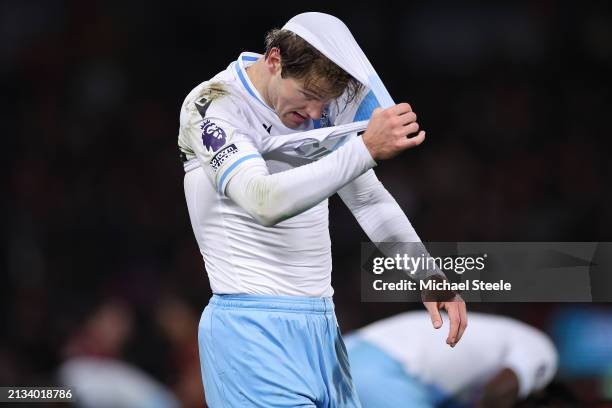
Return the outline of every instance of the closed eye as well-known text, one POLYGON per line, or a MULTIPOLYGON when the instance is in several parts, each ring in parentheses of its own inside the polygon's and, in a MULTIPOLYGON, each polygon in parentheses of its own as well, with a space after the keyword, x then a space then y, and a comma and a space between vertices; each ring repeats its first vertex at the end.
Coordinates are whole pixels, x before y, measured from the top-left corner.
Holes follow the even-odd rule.
POLYGON ((313 95, 303 91, 300 92, 307 98, 305 99, 312 100, 319 100, 321 99, 313 95))

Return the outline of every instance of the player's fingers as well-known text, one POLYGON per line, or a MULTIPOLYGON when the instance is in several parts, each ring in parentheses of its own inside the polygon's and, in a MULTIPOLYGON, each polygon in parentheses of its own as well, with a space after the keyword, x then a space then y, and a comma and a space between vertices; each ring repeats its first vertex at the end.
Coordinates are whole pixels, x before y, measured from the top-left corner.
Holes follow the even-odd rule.
POLYGON ((459 328, 460 323, 460 319, 459 312, 457 307, 456 302, 445 302, 445 309, 447 310, 450 326, 448 337, 446 342, 452 347, 456 344, 459 328))
POLYGON ((412 111, 412 110, 411 106, 407 103, 401 103, 388 108, 387 111, 392 115, 397 116, 412 111))
POLYGON ((420 128, 419 124, 417 122, 413 122, 403 126, 403 130, 407 133, 406 137, 415 136, 417 135, 420 128))
POLYGON ((460 322, 459 331, 456 341, 457 343, 461 339, 466 329, 468 324, 466 307, 465 302, 462 300, 457 302, 458 309, 460 318, 460 322))
POLYGON ((408 137, 400 139, 399 143, 401 144, 402 149, 407 149, 415 147, 421 144, 425 139, 425 131, 421 130, 416 136, 412 137, 408 137))
POLYGON ((402 125, 407 125, 411 123, 416 122, 417 118, 417 116, 415 112, 409 111, 398 116, 399 120, 402 125))
POLYGON ((438 308, 437 302, 422 302, 429 313, 432 323, 432 324, 435 329, 440 329, 438 328, 442 327, 443 322, 438 308))

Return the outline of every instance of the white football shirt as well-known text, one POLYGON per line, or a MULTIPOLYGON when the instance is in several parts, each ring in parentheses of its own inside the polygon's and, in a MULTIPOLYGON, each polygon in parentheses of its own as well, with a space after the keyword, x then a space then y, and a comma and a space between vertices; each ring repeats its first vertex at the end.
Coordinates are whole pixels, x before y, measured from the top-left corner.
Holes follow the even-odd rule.
POLYGON ((271 174, 294 168, 315 161, 339 148, 356 134, 327 140, 306 142, 293 149, 268 152, 264 149, 267 140, 281 135, 368 119, 378 103, 372 92, 365 91, 354 101, 347 105, 342 103, 343 97, 325 108, 321 120, 315 121, 308 120, 298 129, 290 129, 284 126, 276 114, 264 101, 250 81, 245 69, 262 55, 244 52, 225 70, 193 89, 182 104, 178 142, 186 173, 184 183, 186 198, 192 225, 214 293, 237 293, 283 295, 319 297, 332 295, 331 278, 331 252, 328 225, 328 204, 326 200, 304 212, 270 227, 261 226, 244 210, 224 195, 226 187, 238 170, 244 171, 251 160, 263 158, 271 174))

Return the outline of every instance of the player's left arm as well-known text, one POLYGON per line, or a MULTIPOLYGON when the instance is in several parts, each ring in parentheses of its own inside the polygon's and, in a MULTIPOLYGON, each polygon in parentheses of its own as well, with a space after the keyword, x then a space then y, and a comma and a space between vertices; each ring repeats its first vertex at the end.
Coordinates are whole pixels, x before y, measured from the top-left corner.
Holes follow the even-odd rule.
MULTIPOLYGON (((409 220, 395 200, 378 179, 373 170, 369 170, 342 188, 338 193, 371 241, 377 243, 387 242, 408 243, 421 243, 420 239, 409 220)), ((459 341, 467 326, 467 315, 465 303, 458 293, 451 292, 423 294, 423 302, 431 317, 433 326, 437 329, 442 326, 442 320, 439 310, 444 309, 448 312, 450 324, 449 334, 446 341, 449 345, 454 346, 459 341), (432 294, 435 297, 429 298, 432 294)), ((421 276, 420 279, 445 279, 444 274, 431 276, 421 276)))

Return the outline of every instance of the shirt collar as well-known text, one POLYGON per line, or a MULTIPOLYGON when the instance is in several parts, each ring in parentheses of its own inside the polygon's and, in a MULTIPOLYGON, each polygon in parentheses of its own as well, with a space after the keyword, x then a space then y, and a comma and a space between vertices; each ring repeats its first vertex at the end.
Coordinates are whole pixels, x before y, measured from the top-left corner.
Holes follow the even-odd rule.
POLYGON ((242 52, 238 58, 235 65, 235 70, 238 77, 242 85, 249 94, 265 107, 274 113, 274 110, 267 105, 251 81, 249 77, 246 72, 246 68, 263 56, 260 54, 249 52, 242 52))

